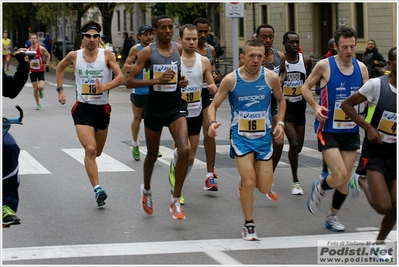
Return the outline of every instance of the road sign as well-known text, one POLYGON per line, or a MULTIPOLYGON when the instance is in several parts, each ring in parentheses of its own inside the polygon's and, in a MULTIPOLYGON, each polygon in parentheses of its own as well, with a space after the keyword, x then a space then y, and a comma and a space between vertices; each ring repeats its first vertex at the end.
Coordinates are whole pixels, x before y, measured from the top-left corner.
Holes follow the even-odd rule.
POLYGON ((244 16, 244 3, 242 2, 230 2, 226 3, 226 17, 235 18, 243 18, 244 16))
POLYGON ((70 13, 70 17, 71 21, 77 21, 78 20, 77 15, 78 14, 77 10, 71 10, 70 13))

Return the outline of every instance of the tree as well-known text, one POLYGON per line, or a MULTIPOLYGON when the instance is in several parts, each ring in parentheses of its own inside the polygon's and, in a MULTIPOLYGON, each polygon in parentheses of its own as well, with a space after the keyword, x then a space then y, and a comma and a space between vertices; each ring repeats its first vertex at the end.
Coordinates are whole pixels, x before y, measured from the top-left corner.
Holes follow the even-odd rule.
POLYGON ((195 18, 199 17, 203 17, 207 18, 211 21, 209 10, 214 7, 216 11, 220 11, 220 3, 201 3, 188 2, 184 3, 166 3, 167 14, 173 17, 179 17, 179 24, 182 25, 188 23, 192 23, 195 18))
POLYGON ((35 23, 35 17, 30 14, 34 14, 36 9, 34 5, 28 2, 23 3, 3 3, 3 20, 4 30, 7 30, 13 34, 9 36, 13 41, 13 46, 24 47, 25 43, 29 36, 29 27, 33 31, 37 31, 37 28, 32 28, 35 23))

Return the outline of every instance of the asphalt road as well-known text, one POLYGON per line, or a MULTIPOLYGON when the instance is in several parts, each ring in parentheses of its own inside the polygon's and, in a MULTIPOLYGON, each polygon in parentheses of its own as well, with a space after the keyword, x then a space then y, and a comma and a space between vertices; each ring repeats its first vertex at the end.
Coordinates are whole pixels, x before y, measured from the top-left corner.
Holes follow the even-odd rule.
MULTIPOLYGON (((237 192, 238 176, 234 162, 229 156, 228 126, 230 118, 228 100, 224 102, 218 111, 217 120, 223 122, 216 140, 217 144, 216 169, 219 176, 217 180, 220 190, 216 192, 203 191, 205 176, 205 157, 201 139, 194 167, 184 186, 186 221, 175 221, 169 212, 170 188, 168 180, 169 163, 172 158, 173 141, 167 128, 163 130, 160 151, 164 154, 155 165, 152 181, 154 212, 152 216, 145 215, 140 206, 140 187, 143 175, 142 165, 146 150, 143 127, 140 133, 142 160, 137 162, 132 159, 130 127, 132 116, 129 90, 122 86, 111 91, 110 96, 112 111, 108 138, 102 155, 98 160, 101 184, 109 196, 104 209, 98 209, 94 199, 94 194, 82 163, 83 150, 77 138, 70 111, 75 99, 73 76, 69 72, 64 83, 68 102, 63 106, 58 103, 57 98, 54 69, 46 74, 46 85, 41 110, 35 110, 36 105, 32 93, 32 86, 29 81, 18 97, 13 100, 3 98, 3 117, 17 117, 16 103, 24 109, 23 125, 13 125, 10 131, 21 148, 20 167, 20 203, 18 211, 22 224, 2 231, 2 265, 156 265, 312 265, 318 262, 317 254, 318 240, 375 240, 382 216, 371 209, 363 193, 356 201, 348 197, 339 214, 340 221, 346 226, 346 232, 333 233, 324 226, 325 218, 331 204, 332 192, 326 194, 319 214, 315 216, 308 211, 306 202, 313 180, 319 177, 321 166, 321 155, 317 150, 313 124, 314 116, 312 110, 308 107, 305 146, 299 158, 299 176, 304 192, 303 197, 290 194, 292 180, 286 146, 275 174, 274 182, 279 195, 278 202, 272 202, 259 192, 255 193, 254 221, 256 222, 259 241, 249 242, 241 239, 241 231, 244 221, 237 192)), ((388 238, 396 242, 397 236, 396 228, 388 238)), ((11 72, 16 69, 12 65, 11 72)))

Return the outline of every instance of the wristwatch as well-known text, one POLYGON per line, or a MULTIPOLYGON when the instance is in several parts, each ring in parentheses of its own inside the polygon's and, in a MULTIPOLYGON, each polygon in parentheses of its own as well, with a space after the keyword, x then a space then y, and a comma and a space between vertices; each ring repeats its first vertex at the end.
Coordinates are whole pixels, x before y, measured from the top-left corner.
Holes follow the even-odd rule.
POLYGON ((63 87, 57 87, 56 90, 58 92, 61 90, 63 90, 63 87))
POLYGON ((277 125, 281 125, 284 129, 285 127, 285 123, 283 121, 279 121, 278 120, 277 125))

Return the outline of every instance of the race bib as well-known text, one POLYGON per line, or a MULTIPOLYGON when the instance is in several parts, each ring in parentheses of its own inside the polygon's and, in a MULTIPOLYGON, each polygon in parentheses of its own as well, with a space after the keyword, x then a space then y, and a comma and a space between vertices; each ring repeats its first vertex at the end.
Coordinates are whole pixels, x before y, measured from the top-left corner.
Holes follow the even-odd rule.
POLYGON ((246 112, 241 111, 239 112, 238 129, 238 134, 242 136, 250 139, 254 139, 259 138, 266 135, 266 113, 265 111, 253 112, 246 112))
POLYGON ((173 64, 154 64, 153 67, 153 78, 156 79, 161 77, 166 71, 166 70, 170 69, 175 72, 174 78, 168 82, 166 83, 161 84, 157 84, 153 86, 155 92, 156 91, 168 92, 172 92, 176 91, 177 87, 177 83, 178 69, 177 65, 173 64))
POLYGON ((353 129, 356 125, 356 123, 352 121, 346 113, 342 110, 341 105, 342 101, 336 101, 335 104, 335 106, 333 118, 333 129, 353 129))
POLYGON ((186 88, 182 88, 181 90, 182 94, 182 99, 183 99, 188 103, 187 108, 188 109, 197 109, 201 107, 201 90, 200 86, 196 85, 191 85, 193 86, 188 85, 186 88))
POLYGON ((31 59, 30 66, 33 70, 34 69, 40 69, 40 59, 33 59, 32 61, 31 59))
POLYGON ((82 84, 81 91, 82 95, 100 95, 103 93, 100 91, 98 91, 95 84, 82 84))
POLYGON ((388 143, 396 143, 397 138, 396 133, 397 117, 396 113, 387 111, 383 111, 385 112, 383 113, 377 129, 380 135, 383 142, 388 143))

